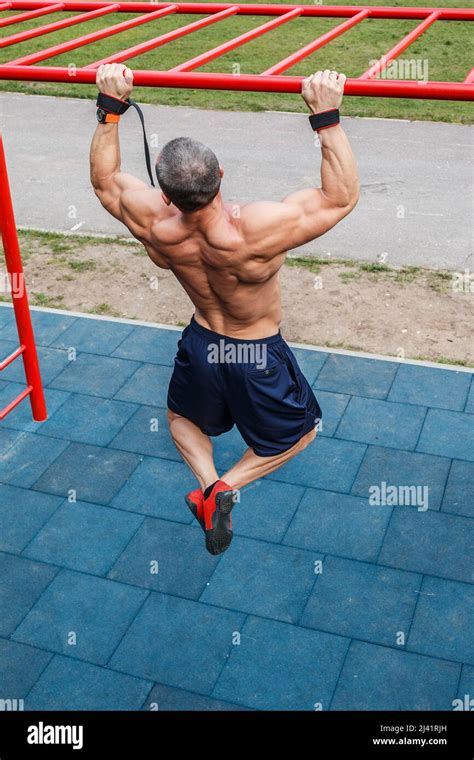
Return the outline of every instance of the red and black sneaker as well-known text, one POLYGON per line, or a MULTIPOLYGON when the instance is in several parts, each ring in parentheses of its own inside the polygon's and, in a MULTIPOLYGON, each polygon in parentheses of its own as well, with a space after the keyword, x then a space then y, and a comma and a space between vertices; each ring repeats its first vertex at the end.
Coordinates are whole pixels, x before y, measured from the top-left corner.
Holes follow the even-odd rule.
POLYGON ((229 547, 233 537, 231 512, 235 502, 236 492, 227 484, 223 480, 218 480, 214 485, 211 492, 207 498, 204 498, 203 512, 204 518, 204 525, 206 540, 206 547, 209 553, 215 555, 222 553, 229 547))
POLYGON ((189 508, 192 513, 201 526, 201 527, 205 532, 204 515, 204 496, 202 491, 199 487, 193 491, 189 492, 185 497, 185 501, 189 508))

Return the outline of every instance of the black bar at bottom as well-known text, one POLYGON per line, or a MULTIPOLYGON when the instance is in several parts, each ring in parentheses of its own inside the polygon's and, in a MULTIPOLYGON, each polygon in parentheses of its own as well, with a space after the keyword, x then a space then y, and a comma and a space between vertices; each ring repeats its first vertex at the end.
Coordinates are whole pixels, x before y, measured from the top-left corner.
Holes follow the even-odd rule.
POLYGON ((251 747, 257 748, 256 741, 264 742, 266 753, 273 747, 282 750, 283 744, 303 749, 303 742, 313 758, 327 758, 330 752, 343 752, 342 757, 353 757, 355 752, 362 753, 362 757, 456 758, 460 760, 473 758, 473 715, 468 709, 451 712, 256 712, 252 711, 214 712, 20 712, 0 712, 0 760, 16 760, 20 757, 92 757, 105 750, 108 756, 143 757, 153 748, 156 754, 180 751, 202 749, 213 754, 217 751, 227 754, 227 748, 247 755, 251 747))

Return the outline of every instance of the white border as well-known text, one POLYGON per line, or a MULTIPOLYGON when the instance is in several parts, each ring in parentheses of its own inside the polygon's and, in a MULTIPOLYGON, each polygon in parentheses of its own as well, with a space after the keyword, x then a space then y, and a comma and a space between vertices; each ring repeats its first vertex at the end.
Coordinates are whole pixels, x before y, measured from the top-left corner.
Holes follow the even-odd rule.
MULTIPOLYGON (((383 361, 394 362, 401 364, 409 364, 447 370, 474 374, 473 368, 414 359, 405 359, 398 357, 368 353, 308 344, 289 342, 290 347, 332 354, 372 359, 383 361)), ((30 310, 67 316, 121 323, 136 326, 140 326, 181 332, 185 328, 166 324, 130 319, 91 314, 44 307, 30 306, 30 310)), ((13 309, 10 303, 0 301, 0 307, 13 309)))

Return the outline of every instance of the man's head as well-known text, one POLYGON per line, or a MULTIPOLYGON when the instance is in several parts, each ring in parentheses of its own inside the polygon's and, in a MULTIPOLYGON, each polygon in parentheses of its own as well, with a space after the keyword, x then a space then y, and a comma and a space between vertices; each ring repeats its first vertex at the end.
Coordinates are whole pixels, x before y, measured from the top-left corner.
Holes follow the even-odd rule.
POLYGON ((165 145, 158 157, 156 165, 156 172, 159 185, 167 201, 172 203, 183 212, 192 212, 203 208, 211 202, 219 191, 222 174, 218 161, 213 151, 202 143, 186 137, 180 137, 172 140, 165 145))

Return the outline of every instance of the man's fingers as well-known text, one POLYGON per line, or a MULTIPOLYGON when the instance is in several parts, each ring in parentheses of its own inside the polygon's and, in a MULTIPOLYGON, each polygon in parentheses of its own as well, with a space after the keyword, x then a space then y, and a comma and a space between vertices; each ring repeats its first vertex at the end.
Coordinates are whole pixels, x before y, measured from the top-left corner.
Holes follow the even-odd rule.
POLYGON ((310 78, 310 84, 313 86, 318 86, 321 81, 323 75, 323 71, 316 71, 310 78))
POLYGON ((314 78, 314 74, 309 76, 303 79, 302 84, 302 94, 304 95, 308 94, 311 86, 311 84, 314 78))
POLYGON ((108 64, 102 64, 98 69, 96 75, 96 83, 100 91, 113 93, 118 97, 124 96, 127 91, 130 92, 133 86, 133 72, 125 65, 121 63, 110 63, 108 64))
POLYGON ((98 84, 102 81, 103 75, 103 70, 104 66, 102 65, 97 69, 96 76, 96 83, 98 84))

